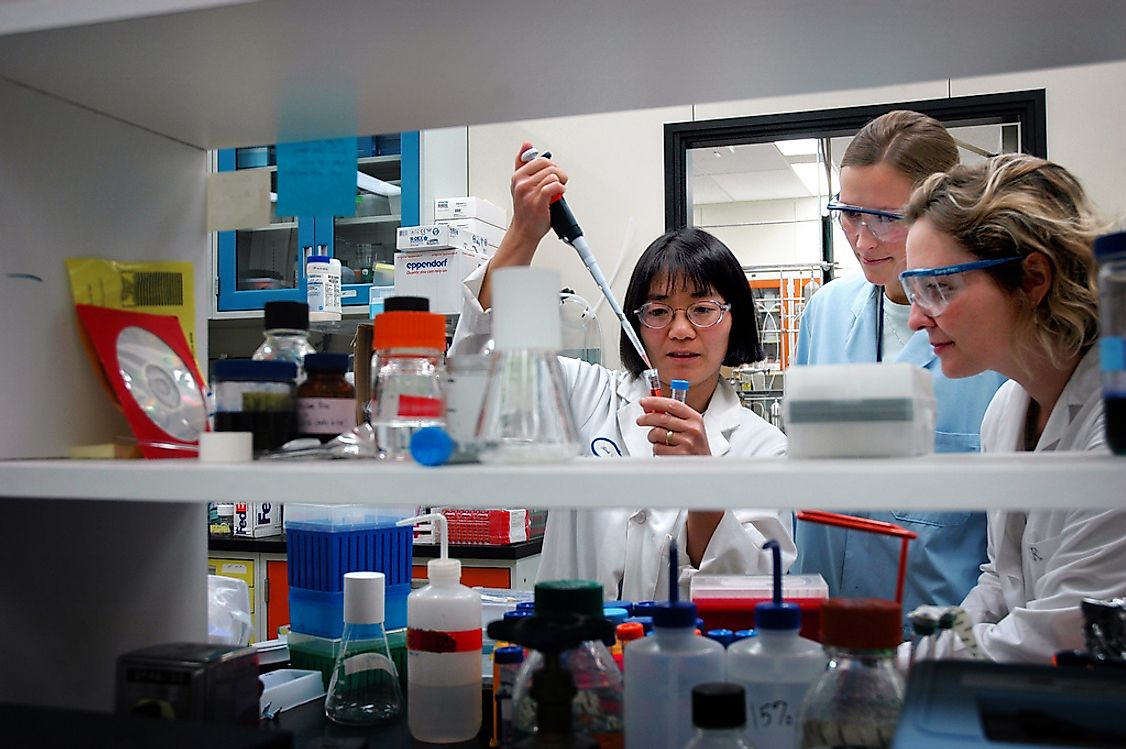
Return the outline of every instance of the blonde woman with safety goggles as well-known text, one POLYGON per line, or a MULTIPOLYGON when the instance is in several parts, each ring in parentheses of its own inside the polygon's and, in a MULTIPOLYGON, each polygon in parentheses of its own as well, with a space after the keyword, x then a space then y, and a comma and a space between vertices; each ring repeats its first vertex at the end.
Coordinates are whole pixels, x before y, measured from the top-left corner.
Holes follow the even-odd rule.
MULTIPOLYGON (((982 449, 987 452, 1106 451, 1097 341, 1098 322, 1092 241, 1098 229, 1084 191, 1072 175, 1058 165, 1028 156, 1007 154, 973 167, 957 167, 929 179, 915 192, 904 213, 911 226, 907 240, 907 270, 900 277, 911 304, 910 326, 927 334, 947 377, 968 377, 991 368, 1011 378, 995 395, 982 422, 982 449)), ((992 660, 1046 662, 1057 650, 1083 647, 1080 599, 1088 596, 1102 599, 1126 596, 1126 510, 1067 509, 1048 511, 996 511, 988 513, 988 557, 976 586, 961 604, 975 621, 974 632, 984 654, 992 660)), ((1060 497, 1061 507, 1072 498, 1060 497)))

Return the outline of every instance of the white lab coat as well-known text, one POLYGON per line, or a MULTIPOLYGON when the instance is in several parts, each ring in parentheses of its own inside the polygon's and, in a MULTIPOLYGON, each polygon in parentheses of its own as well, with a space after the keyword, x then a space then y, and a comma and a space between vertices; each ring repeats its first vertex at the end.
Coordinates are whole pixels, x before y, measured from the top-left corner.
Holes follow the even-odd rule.
MULTIPOLYGON (((776 539, 781 546, 784 569, 788 569, 796 557, 790 512, 771 509, 746 509, 726 512, 713 535, 698 569, 691 566, 686 556, 686 510, 642 509, 550 510, 538 576, 540 580, 579 578, 600 581, 607 599, 638 600, 667 599, 667 535, 675 537, 681 550, 678 580, 682 597, 687 598, 688 584, 696 571, 712 574, 771 574, 771 555, 761 549, 765 540, 776 539)), ((639 427, 635 421, 643 413, 637 401, 649 393, 645 385, 631 374, 571 359, 560 358, 583 456, 606 458, 653 455, 647 427, 639 427)), ((713 456, 783 455, 786 447, 784 434, 742 405, 733 389, 722 379, 703 418, 713 456)), ((491 319, 476 300, 484 273, 483 267, 465 279, 464 306, 453 343, 488 330, 491 319)), ((637 505, 643 497, 605 497, 607 506, 637 505)), ((757 502, 752 482, 747 499, 757 502)), ((702 497, 709 491, 705 480, 701 482, 702 497)), ((716 498, 718 505, 732 498, 716 498)))
MULTIPOLYGON (((1083 596, 1104 599, 1126 596, 1126 510, 1062 509, 1058 510, 992 511, 988 513, 988 558, 977 583, 961 604, 975 623, 972 629, 985 656, 993 661, 1046 663, 1057 650, 1083 648, 1082 618, 1078 605, 1083 596)), ((1093 346, 1085 355, 1060 396, 1035 449, 1039 451, 1106 451, 1098 350, 1093 346)), ((983 452, 1011 452, 1021 450, 1029 395, 1012 380, 1001 387, 987 411, 982 424, 983 452)), ((1060 497, 1059 504, 1063 508, 1079 497, 1060 497)))

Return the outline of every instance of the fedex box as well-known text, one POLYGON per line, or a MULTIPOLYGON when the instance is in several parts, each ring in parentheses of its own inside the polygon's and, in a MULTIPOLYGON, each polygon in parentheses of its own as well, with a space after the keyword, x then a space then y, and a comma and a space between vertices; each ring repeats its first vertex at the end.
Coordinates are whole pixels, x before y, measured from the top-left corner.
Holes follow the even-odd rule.
POLYGON ((469 196, 469 197, 440 198, 435 201, 435 221, 441 221, 457 219, 475 218, 494 226, 504 228, 506 224, 504 210, 489 201, 482 198, 469 196))
POLYGON ((250 502, 235 502, 232 533, 235 537, 255 538, 282 534, 282 504, 267 502, 254 503, 250 502))
POLYGON ((486 260, 485 256, 461 248, 397 253, 395 257, 395 295, 420 296, 430 299, 430 311, 439 314, 461 314, 463 280, 486 260))
POLYGON ((914 365, 903 363, 865 363, 790 367, 785 374, 783 417, 788 440, 788 456, 792 458, 868 457, 917 456, 934 452, 936 407, 931 372, 914 365))
POLYGON ((480 254, 485 254, 489 246, 486 237, 446 224, 436 224, 411 227, 402 227, 398 229, 396 246, 398 250, 411 252, 423 250, 454 249, 462 249, 480 254))

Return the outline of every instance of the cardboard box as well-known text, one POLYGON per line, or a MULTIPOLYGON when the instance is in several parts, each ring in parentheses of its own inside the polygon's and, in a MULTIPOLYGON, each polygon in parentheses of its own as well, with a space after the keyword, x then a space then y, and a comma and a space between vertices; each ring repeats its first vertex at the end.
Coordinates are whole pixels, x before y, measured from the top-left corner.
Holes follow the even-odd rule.
POLYGON ((440 220, 438 224, 449 226, 484 237, 492 251, 498 248, 504 236, 505 229, 488 223, 476 218, 456 219, 440 220))
POLYGON ((435 220, 439 221, 455 219, 475 218, 497 227, 503 228, 507 226, 504 212, 501 208, 485 199, 471 196, 466 197, 440 198, 435 201, 435 220))
POLYGON ((443 249, 431 251, 397 253, 395 260, 395 291, 396 295, 422 296, 430 299, 430 311, 439 314, 461 314, 463 280, 486 260, 486 256, 462 249, 443 249))
POLYGON ((488 244, 486 237, 444 224, 409 227, 400 227, 397 232, 397 241, 396 246, 399 251, 412 252, 428 250, 451 249, 462 249, 480 254, 487 252, 488 244))
POLYGON ((254 503, 235 502, 235 509, 232 536, 238 537, 255 538, 282 534, 282 515, 281 504, 269 502, 254 503))

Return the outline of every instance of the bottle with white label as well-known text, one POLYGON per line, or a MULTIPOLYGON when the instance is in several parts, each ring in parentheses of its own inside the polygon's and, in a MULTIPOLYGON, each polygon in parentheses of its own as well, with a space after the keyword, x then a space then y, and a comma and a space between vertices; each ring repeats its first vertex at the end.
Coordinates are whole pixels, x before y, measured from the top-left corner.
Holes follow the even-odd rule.
POLYGON ((735 642, 727 649, 726 664, 727 680, 743 686, 746 696, 746 737, 752 746, 788 749, 796 747, 799 734, 798 711, 807 692, 825 671, 828 659, 820 644, 799 636, 801 613, 798 604, 783 602, 780 548, 777 541, 771 540, 763 546, 772 550, 774 558, 774 602, 758 604, 755 609, 755 624, 756 636, 735 642))
POLYGON ((385 575, 379 572, 350 572, 344 574, 344 627, 341 645, 337 655, 325 702, 325 715, 333 721, 345 725, 365 725, 391 719, 400 713, 402 704, 398 675, 391 657, 384 627, 385 591, 385 575))
POLYGON ((440 557, 427 562, 429 584, 422 589, 411 592, 407 601, 408 722, 411 736, 418 741, 434 743, 453 743, 467 741, 477 736, 481 724, 482 648, 482 607, 480 593, 460 584, 461 564, 459 560, 448 558, 448 532, 445 515, 427 514, 399 521, 399 526, 430 520, 438 532, 440 543, 440 557))
POLYGON ((342 273, 342 265, 340 261, 322 254, 308 256, 306 264, 307 290, 307 299, 311 313, 326 313, 330 316, 337 316, 341 313, 342 273))
POLYGON ((345 378, 349 362, 348 355, 343 353, 315 353, 306 355, 304 361, 308 378, 298 389, 298 434, 303 437, 314 437, 324 442, 352 429, 357 423, 356 414, 355 389, 345 378))

